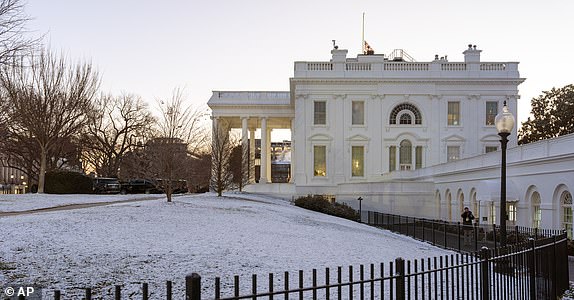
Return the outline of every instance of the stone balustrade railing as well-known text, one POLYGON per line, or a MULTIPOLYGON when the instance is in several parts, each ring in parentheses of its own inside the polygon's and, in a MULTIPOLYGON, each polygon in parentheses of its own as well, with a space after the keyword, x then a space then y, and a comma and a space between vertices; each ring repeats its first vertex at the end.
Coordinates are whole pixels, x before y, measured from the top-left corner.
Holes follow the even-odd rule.
POLYGON ((512 62, 501 63, 497 62, 481 62, 473 63, 436 61, 432 62, 397 62, 393 61, 373 62, 295 62, 295 78, 300 77, 370 77, 411 77, 415 75, 422 78, 427 77, 432 78, 439 77, 462 78, 482 77, 491 78, 519 78, 518 67, 518 62, 512 62))

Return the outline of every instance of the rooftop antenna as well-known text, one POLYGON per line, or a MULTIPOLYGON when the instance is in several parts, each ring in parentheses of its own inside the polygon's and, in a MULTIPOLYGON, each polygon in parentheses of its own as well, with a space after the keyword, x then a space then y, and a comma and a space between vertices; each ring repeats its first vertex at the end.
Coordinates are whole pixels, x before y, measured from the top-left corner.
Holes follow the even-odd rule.
POLYGON ((365 28, 365 12, 363 12, 362 21, 362 42, 361 44, 362 54, 364 54, 366 53, 365 48, 364 30, 365 28))

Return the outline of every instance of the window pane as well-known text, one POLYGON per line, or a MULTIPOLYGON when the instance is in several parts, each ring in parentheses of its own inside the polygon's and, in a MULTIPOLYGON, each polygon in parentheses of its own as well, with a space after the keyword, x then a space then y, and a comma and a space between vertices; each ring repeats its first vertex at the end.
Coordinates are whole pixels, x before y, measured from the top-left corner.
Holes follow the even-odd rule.
POLYGON ((403 165, 408 164, 408 165, 412 164, 412 149, 411 142, 407 140, 403 140, 400 144, 400 156, 399 160, 401 165, 403 165))
POLYGON ((496 146, 486 146, 485 149, 485 153, 487 153, 494 152, 498 150, 498 147, 496 146))
POLYGON ((355 177, 355 176, 360 177, 364 176, 364 151, 363 146, 352 146, 352 176, 355 177))
POLYGON ((564 191, 561 195, 562 211, 563 211, 562 216, 562 221, 563 227, 566 231, 569 239, 572 239, 573 235, 573 230, 572 226, 573 226, 572 197, 571 195, 568 191, 564 191))
POLYGON ((422 168, 422 146, 416 146, 415 149, 415 156, 416 154, 415 161, 415 169, 419 169, 422 168))
POLYGON ((460 147, 458 146, 447 146, 447 161, 449 162, 460 159, 460 147))
POLYGON ((411 116, 407 113, 403 113, 400 117, 399 121, 401 125, 402 124, 412 124, 412 120, 411 116))
POLYGON ((448 102, 448 125, 460 125, 460 102, 448 102))
POLYGON ((390 146, 389 149, 389 171, 395 171, 396 169, 396 146, 390 146))
POLYGON ((364 125, 364 102, 362 101, 353 101, 352 104, 352 125, 364 125))
POLYGON ((325 125, 326 123, 326 102, 324 101, 315 101, 314 104, 314 124, 317 125, 325 125))
POLYGON ((326 146, 314 146, 314 176, 319 176, 323 177, 326 176, 326 146))
POLYGON ((494 101, 489 101, 487 102, 486 103, 486 125, 495 125, 494 121, 495 119, 495 117, 498 113, 497 109, 498 103, 494 101))

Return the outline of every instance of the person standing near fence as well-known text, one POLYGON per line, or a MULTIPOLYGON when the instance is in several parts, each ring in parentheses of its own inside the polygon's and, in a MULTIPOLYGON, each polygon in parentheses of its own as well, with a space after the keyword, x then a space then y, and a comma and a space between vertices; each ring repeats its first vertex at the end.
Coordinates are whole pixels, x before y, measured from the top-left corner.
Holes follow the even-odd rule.
POLYGON ((472 233, 473 229, 472 227, 472 223, 475 218, 471 211, 470 211, 468 207, 464 207, 464 211, 461 215, 463 221, 464 241, 464 245, 469 247, 472 243, 472 233))

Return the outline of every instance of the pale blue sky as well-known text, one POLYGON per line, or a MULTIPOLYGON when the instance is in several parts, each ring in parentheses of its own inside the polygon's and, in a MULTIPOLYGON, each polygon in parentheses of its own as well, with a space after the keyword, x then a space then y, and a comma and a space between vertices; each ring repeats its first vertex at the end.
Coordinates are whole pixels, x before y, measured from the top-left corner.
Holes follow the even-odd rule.
POLYGON ((530 99, 551 88, 573 83, 574 63, 573 57, 574 1, 568 0, 545 1, 493 0, 470 1, 460 0, 412 0, 394 1, 374 0, 352 1, 294 0, 288 1, 256 0, 227 1, 139 0, 28 0, 26 11, 33 19, 29 27, 39 33, 47 33, 47 40, 53 49, 66 51, 72 58, 89 58, 102 71, 102 90, 118 93, 122 91, 139 94, 152 104, 157 97, 168 97, 175 86, 186 86, 190 101, 203 106, 214 90, 288 90, 294 61, 309 60, 329 60, 333 39, 354 58, 360 51, 362 12, 366 13, 366 39, 376 52, 388 54, 394 49, 402 48, 418 61, 431 61, 435 54, 448 55, 449 61, 462 61, 467 44, 476 44, 482 51, 482 61, 520 61, 519 72, 528 80, 520 86, 519 121, 524 121, 530 110, 530 99))

